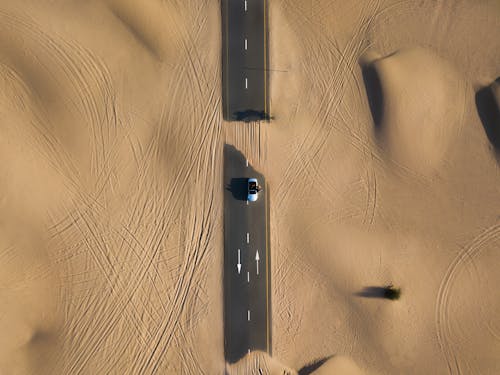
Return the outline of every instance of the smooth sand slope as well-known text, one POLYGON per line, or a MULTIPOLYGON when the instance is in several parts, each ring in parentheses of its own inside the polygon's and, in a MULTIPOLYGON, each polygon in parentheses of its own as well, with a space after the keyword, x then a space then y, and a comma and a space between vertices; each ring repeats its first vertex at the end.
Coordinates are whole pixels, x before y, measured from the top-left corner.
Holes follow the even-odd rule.
POLYGON ((500 240, 500 183, 498 132, 500 57, 500 7, 497 1, 393 1, 269 0, 272 123, 230 124, 222 122, 219 1, 214 0, 1 1, 0 12, 0 374, 244 374, 267 374, 500 374, 500 300, 497 295, 500 240), (225 142, 236 145, 267 178, 271 200, 273 358, 255 352, 230 367, 224 362, 222 298, 222 151, 225 142), (391 283, 402 288, 401 300, 393 301, 359 296, 365 287, 381 287, 391 283))
POLYGON ((471 94, 463 80, 455 71, 452 65, 422 47, 396 52, 384 58, 377 59, 363 66, 368 98, 373 116, 376 136, 382 149, 387 152, 387 157, 397 164, 422 173, 430 172, 440 167, 451 145, 455 144, 457 136, 462 130, 466 96, 471 94))

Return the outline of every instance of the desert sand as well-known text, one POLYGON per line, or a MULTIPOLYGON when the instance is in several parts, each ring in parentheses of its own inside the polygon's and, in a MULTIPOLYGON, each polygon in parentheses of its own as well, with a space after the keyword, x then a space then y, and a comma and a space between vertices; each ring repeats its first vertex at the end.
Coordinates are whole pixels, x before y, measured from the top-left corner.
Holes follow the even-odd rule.
POLYGON ((220 3, 215 0, 1 1, 0 8, 0 374, 260 374, 402 374, 500 374, 500 273, 500 88, 500 5, 499 1, 269 0, 271 123, 227 123, 222 120, 220 3), (222 152, 225 142, 237 146, 269 182, 272 271, 272 357, 253 352, 236 364, 225 364, 223 348, 222 285, 222 152), (390 284, 402 288, 398 301, 363 296, 363 289, 390 284))

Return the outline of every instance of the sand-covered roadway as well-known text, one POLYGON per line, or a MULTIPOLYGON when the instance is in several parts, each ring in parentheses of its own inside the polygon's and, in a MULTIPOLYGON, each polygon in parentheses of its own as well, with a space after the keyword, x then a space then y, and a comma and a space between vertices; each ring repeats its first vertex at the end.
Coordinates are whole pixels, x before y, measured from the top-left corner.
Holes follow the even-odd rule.
POLYGON ((498 290, 500 181, 498 132, 500 59, 500 8, 498 0, 467 1, 405 0, 269 0, 269 89, 273 120, 267 123, 224 122, 222 99, 222 2, 215 0, 2 0, 0 10, 0 374, 260 374, 330 373, 407 374, 500 374, 500 302, 498 290), (233 364, 227 364, 224 351, 223 145, 232 143, 264 177, 272 195, 269 210, 271 254, 272 358, 257 350, 233 364), (359 297, 358 291, 391 283, 403 289, 399 301, 359 297))
POLYGON ((228 362, 235 363, 251 351, 271 352, 271 307, 270 303, 271 283, 269 272, 268 225, 267 217, 268 195, 265 186, 266 182, 264 176, 256 171, 241 152, 228 144, 224 149, 224 308, 224 323, 225 355, 228 362), (260 185, 263 187, 256 202, 247 201, 247 184, 248 178, 257 178, 260 185))

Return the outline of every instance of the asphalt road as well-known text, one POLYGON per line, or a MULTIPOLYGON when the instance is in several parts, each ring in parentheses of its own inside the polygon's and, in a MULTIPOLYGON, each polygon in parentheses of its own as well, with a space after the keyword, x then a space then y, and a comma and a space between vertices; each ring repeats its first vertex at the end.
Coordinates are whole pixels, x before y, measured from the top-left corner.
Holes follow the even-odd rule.
POLYGON ((226 360, 231 363, 235 362, 245 355, 250 351, 259 350, 270 353, 271 346, 270 301, 270 280, 269 265, 267 188, 264 177, 255 171, 242 154, 232 146, 226 145, 224 149, 224 307, 224 320, 225 354, 226 360), (247 181, 248 177, 256 177, 263 188, 256 202, 247 202, 247 181))
POLYGON ((267 19, 267 0, 222 0, 223 64, 223 96, 224 118, 229 121, 248 121, 269 118, 268 78, 267 19))

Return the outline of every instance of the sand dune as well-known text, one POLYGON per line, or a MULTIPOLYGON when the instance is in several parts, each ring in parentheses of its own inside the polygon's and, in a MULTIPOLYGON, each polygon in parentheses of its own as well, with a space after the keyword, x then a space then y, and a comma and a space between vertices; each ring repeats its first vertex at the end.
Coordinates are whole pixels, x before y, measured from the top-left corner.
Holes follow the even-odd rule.
MULTIPOLYGON (((38 371, 45 371, 48 367, 46 361, 52 362, 56 357, 61 344, 57 338, 62 318, 57 305, 57 293, 58 283, 57 278, 52 274, 55 268, 48 257, 47 240, 42 232, 43 228, 40 224, 40 218, 36 217, 29 218, 28 212, 7 216, 5 210, 8 205, 3 205, 4 209, 0 229, 0 244, 2 251, 0 255, 0 280, 1 284, 0 299, 2 307, 2 313, 0 317, 0 329, 2 333, 0 340, 0 369, 4 372, 14 374, 34 373, 38 371)), ((28 200, 27 205, 34 203, 28 200)))
POLYGON ((223 367, 222 350, 216 364, 205 363, 197 347, 221 342, 222 322, 214 323, 222 310, 219 288, 205 288, 205 282, 217 283, 217 260, 223 257, 211 249, 217 243, 221 204, 210 198, 221 188, 214 185, 208 193, 205 181, 218 179, 219 152, 213 153, 220 141, 221 120, 217 110, 220 98, 213 93, 219 88, 217 44, 219 25, 217 4, 184 3, 175 24, 164 23, 164 16, 175 16, 169 5, 159 2, 129 14, 135 7, 125 3, 115 4, 117 12, 145 39, 158 34, 158 38, 148 41, 162 59, 156 59, 107 8, 108 3, 71 3, 61 7, 37 1, 26 8, 15 2, 4 2, 0 11, 3 47, 0 55, 2 90, 1 177, 1 222, 20 227, 13 234, 7 229, 2 232, 1 264, 11 270, 0 275, 0 283, 8 289, 0 295, 0 305, 10 307, 3 311, 0 372, 12 374, 43 373, 154 373, 160 368, 169 373, 179 373, 179 369, 198 374, 202 362, 209 374, 223 367), (211 321, 208 330, 198 328, 203 320, 211 321))
POLYGON ((487 136, 493 148, 497 154, 500 152, 500 78, 498 78, 490 85, 479 89, 476 94, 476 102, 477 110, 487 136))
POLYGON ((317 370, 311 373, 313 375, 326 375, 330 374, 332 375, 336 374, 349 375, 362 375, 363 373, 362 371, 350 358, 341 356, 336 356, 328 361, 317 370))
POLYGON ((4 0, 0 6, 0 374, 221 374, 298 373, 319 359, 327 359, 313 373, 426 374, 500 374, 498 272, 500 185, 497 154, 500 42, 497 31, 500 9, 496 0, 476 2, 283 0, 269 2, 271 123, 224 124, 221 111, 220 2, 215 0, 77 1, 4 0), (268 179, 270 197, 273 358, 254 352, 232 367, 225 363, 223 350, 222 271, 222 149, 226 142, 236 145, 268 179), (360 297, 360 290, 392 284, 402 288, 401 299, 397 301, 360 297))
POLYGON ((458 296, 462 287, 476 290, 496 328, 498 320, 492 312, 497 301, 478 285, 495 279, 488 270, 496 240, 499 199, 497 166, 487 147, 488 142, 474 108, 473 81, 498 75, 498 51, 490 55, 483 48, 485 40, 499 46, 492 33, 496 21, 484 23, 483 14, 498 14, 498 7, 492 2, 472 8, 463 3, 454 7, 437 3, 365 2, 343 3, 287 1, 270 7, 276 23, 272 26, 271 45, 284 47, 270 50, 276 72, 271 75, 275 121, 267 132, 274 146, 268 150, 268 181, 275 197, 271 215, 275 291, 273 295, 273 353, 296 369, 318 358, 347 354, 367 373, 443 373, 476 372, 495 373, 496 329, 478 328, 487 338, 484 347, 475 341, 469 342, 458 326, 477 327, 471 313, 481 307, 458 296), (391 283, 401 286, 404 293, 398 302, 356 296, 366 286, 382 286, 391 283), (365 68, 373 77, 370 94, 375 93, 375 101, 368 101, 365 68), (479 280, 467 269, 486 270, 487 276, 479 280), (470 253, 478 254, 469 263, 465 260, 470 253), (287 189, 287 181, 294 181, 294 190, 287 189), (462 353, 477 354, 478 361, 462 353))
POLYGON ((107 3, 109 9, 116 18, 130 33, 142 47, 157 59, 164 61, 173 55, 176 49, 181 48, 181 40, 176 33, 175 24, 178 20, 180 16, 173 4, 163 4, 159 2, 150 2, 138 8, 137 3, 133 1, 127 1, 108 0, 107 3))
POLYGON ((226 364, 225 372, 232 375, 253 374, 286 375, 298 375, 296 371, 279 362, 279 360, 270 357, 267 353, 257 352, 252 352, 234 364, 226 364))
POLYGON ((236 363, 231 365, 226 365, 226 373, 234 375, 254 373, 257 374, 282 375, 324 375, 328 374, 355 375, 362 375, 364 373, 351 358, 344 356, 336 356, 332 358, 325 358, 305 365, 298 370, 294 370, 281 363, 276 359, 271 358, 265 353, 257 352, 253 352, 236 363))
POLYGON ((372 79, 375 83, 367 89, 375 125, 376 136, 382 147, 395 162, 404 165, 421 173, 425 173, 439 166, 445 158, 448 148, 453 145, 463 126, 466 95, 470 95, 463 80, 451 65, 428 50, 419 48, 395 52, 387 57, 376 59, 367 70, 371 69, 372 79))

